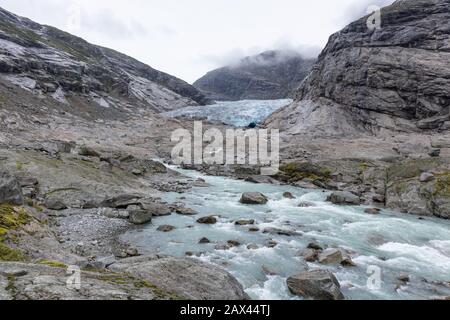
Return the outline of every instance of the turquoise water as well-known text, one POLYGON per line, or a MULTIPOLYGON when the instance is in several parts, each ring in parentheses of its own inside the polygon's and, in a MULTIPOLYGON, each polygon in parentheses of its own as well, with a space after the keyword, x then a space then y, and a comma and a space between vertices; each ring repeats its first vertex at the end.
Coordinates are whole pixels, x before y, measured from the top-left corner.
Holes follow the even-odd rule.
POLYGON ((253 122, 258 123, 262 122, 274 112, 285 106, 289 105, 293 101, 288 99, 282 100, 247 100, 231 102, 219 102, 214 105, 199 107, 189 107, 176 110, 171 112, 165 113, 165 115, 172 117, 185 116, 189 118, 204 117, 210 121, 217 122, 239 127, 244 127, 253 122))
POLYGON ((432 218, 421 220, 416 217, 384 211, 378 216, 364 214, 365 207, 338 207, 324 201, 328 193, 318 190, 309 190, 293 187, 249 183, 221 177, 208 177, 196 172, 176 169, 192 179, 203 178, 211 185, 206 188, 196 188, 185 194, 168 194, 165 200, 169 202, 180 201, 199 212, 197 216, 188 217, 175 214, 167 217, 155 218, 153 224, 126 234, 123 239, 137 245, 142 252, 151 253, 157 252, 182 257, 189 251, 199 255, 197 259, 218 265, 230 272, 242 283, 247 293, 254 299, 299 299, 290 294, 286 285, 286 278, 306 269, 325 268, 333 272, 341 283, 343 292, 347 299, 427 299, 450 294, 450 288, 439 282, 450 282, 450 222, 432 218), (326 266, 304 262, 299 253, 313 240, 324 246, 339 247, 350 251, 357 267, 326 266), (248 226, 235 226, 234 221, 240 219, 254 219, 261 230, 271 227, 295 231, 301 235, 289 237, 248 231, 248 226), (266 206, 247 206, 239 203, 241 193, 255 191, 264 193, 270 200, 266 206), (368 286, 369 272, 373 265, 381 269, 382 281, 379 287, 368 286), (219 222, 215 225, 202 225, 195 222, 198 218, 207 215, 219 215, 219 222), (236 240, 244 244, 227 251, 216 250, 215 246, 225 244, 230 240, 236 240), (157 227, 165 224, 176 226, 176 230, 168 233, 156 232, 157 227), (405 274, 410 276, 410 284, 401 286, 398 277, 405 274), (315 206, 307 208, 297 207, 301 201, 311 202, 315 206), (277 275, 267 276, 262 270, 263 266, 274 271, 277 275), (291 192, 297 199, 285 199, 282 194, 287 191, 291 192), (265 246, 270 239, 279 243, 274 249, 265 246), (197 244, 203 236, 214 242, 210 244, 197 244), (250 243, 260 246, 257 250, 246 249, 250 243))

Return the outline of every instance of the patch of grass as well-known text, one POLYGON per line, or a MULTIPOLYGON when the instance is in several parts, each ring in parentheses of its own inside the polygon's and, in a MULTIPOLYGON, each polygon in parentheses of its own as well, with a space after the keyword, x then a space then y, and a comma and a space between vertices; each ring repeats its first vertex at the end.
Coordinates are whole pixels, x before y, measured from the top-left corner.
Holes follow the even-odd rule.
POLYGON ((24 165, 22 162, 18 161, 16 163, 16 169, 18 170, 22 170, 24 165))
POLYGON ((44 265, 52 267, 57 268, 67 269, 68 267, 67 265, 61 262, 57 261, 43 259, 38 262, 38 264, 44 265))
POLYGON ((435 189, 434 194, 435 196, 439 196, 450 197, 450 172, 446 172, 446 173, 441 174, 436 177, 435 189))
POLYGON ((22 262, 26 261, 26 259, 22 252, 19 250, 11 248, 3 243, 1 241, 0 244, 0 261, 13 262, 22 262))
POLYGON ((168 300, 181 300, 185 299, 175 294, 167 291, 153 284, 146 280, 136 278, 128 274, 123 274, 112 273, 108 274, 102 274, 99 279, 108 283, 109 283, 121 286, 133 285, 137 289, 146 289, 144 288, 150 289, 157 299, 168 300))
POLYGON ((0 228, 8 230, 16 229, 28 223, 31 219, 29 215, 25 209, 21 207, 15 207, 11 205, 6 204, 2 204, 0 207, 0 228))
POLYGON ((11 240, 11 238, 8 234, 11 230, 15 230, 28 223, 31 219, 29 215, 25 209, 21 207, 16 207, 6 204, 2 204, 0 207, 0 261, 26 261, 24 254, 20 250, 12 248, 5 244, 5 240, 11 240))
POLYGON ((313 180, 318 180, 323 182, 327 182, 331 179, 332 171, 328 168, 318 166, 308 162, 295 162, 289 163, 281 166, 280 171, 287 175, 291 181, 297 181, 307 179, 313 180))

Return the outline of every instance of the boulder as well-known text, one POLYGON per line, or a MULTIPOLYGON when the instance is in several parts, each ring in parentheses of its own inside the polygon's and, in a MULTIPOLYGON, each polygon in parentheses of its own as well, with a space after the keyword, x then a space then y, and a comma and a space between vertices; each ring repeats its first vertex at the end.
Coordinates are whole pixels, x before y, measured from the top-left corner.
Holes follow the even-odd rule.
POLYGON ((153 217, 152 213, 146 210, 145 210, 138 206, 133 205, 128 207, 127 210, 129 214, 129 222, 133 224, 140 225, 148 223, 152 221, 152 217, 153 217))
POLYGON ((252 220, 244 220, 242 219, 237 221, 236 220, 235 225, 242 226, 249 225, 253 225, 255 224, 255 220, 251 219, 252 220))
POLYGON ((7 172, 4 171, 0 171, 0 203, 6 203, 14 205, 22 205, 24 202, 22 191, 19 181, 14 177, 7 172))
POLYGON ((193 184, 194 188, 195 187, 205 188, 211 186, 203 179, 200 178, 196 180, 193 184))
POLYGON ((264 195, 262 193, 256 192, 248 192, 243 194, 240 201, 242 204, 257 205, 262 205, 267 204, 268 200, 268 198, 264 195))
POLYGON ((344 259, 344 255, 341 250, 332 248, 330 248, 323 251, 319 254, 318 259, 319 263, 324 264, 340 264, 344 259))
POLYGON ((178 214, 180 215, 191 216, 199 214, 194 210, 190 208, 176 206, 172 206, 172 209, 178 214))
POLYGON ((425 183, 433 181, 435 178, 434 174, 426 172, 425 172, 421 174, 419 180, 421 181, 419 182, 425 183))
POLYGON ((174 226, 168 225, 162 225, 157 228, 157 231, 162 232, 170 232, 176 229, 174 226))
POLYGON ((298 207, 303 208, 313 207, 316 206, 312 203, 308 202, 301 202, 298 206, 298 207))
POLYGON ((81 146, 78 152, 79 155, 87 157, 92 157, 99 158, 101 157, 100 153, 93 149, 93 148, 86 146, 81 146))
POLYGON ((184 299, 195 300, 248 300, 249 298, 242 286, 234 277, 227 272, 215 266, 208 264, 189 258, 177 258, 167 257, 159 259, 141 257, 137 259, 126 259, 110 267, 111 271, 121 272, 125 272, 137 278, 143 279, 156 286, 164 290, 172 293, 184 299))
POLYGON ((333 192, 327 199, 327 201, 337 205, 360 205, 361 203, 361 198, 352 193, 344 191, 340 191, 336 192, 333 192))
POLYGON ((284 198, 291 199, 296 199, 294 195, 293 194, 289 192, 285 192, 283 195, 284 198))
POLYGON ((208 217, 203 217, 198 219, 197 222, 201 224, 216 224, 217 222, 217 218, 214 216, 206 216, 208 217))
POLYGON ((381 209, 377 208, 368 208, 367 210, 366 208, 364 212, 368 214, 375 215, 377 215, 381 213, 381 209))
POLYGON ((205 237, 199 240, 199 244, 208 244, 212 242, 207 238, 205 237))
POLYGON ((58 211, 67 209, 67 206, 63 200, 58 197, 54 196, 50 196, 45 198, 44 205, 47 209, 58 211))
POLYGON ((305 260, 305 261, 309 262, 313 262, 317 261, 318 257, 318 251, 313 249, 309 249, 309 248, 305 250, 301 253, 301 255, 305 260))
POLYGON ((229 247, 237 247, 241 246, 241 243, 239 241, 235 240, 229 240, 227 243, 229 247))
POLYGON ((126 193, 128 194, 122 194, 115 196, 107 198, 100 203, 100 207, 116 208, 120 209, 120 208, 124 209, 132 205, 141 205, 141 199, 144 198, 140 195, 136 194, 130 194, 126 193))
POLYGON ((268 234, 286 236, 300 236, 301 234, 297 232, 289 230, 274 228, 268 228, 264 229, 263 233, 268 234))
POLYGON ((317 300, 344 300, 345 298, 340 289, 340 285, 337 279, 331 272, 323 270, 316 270, 314 271, 307 271, 291 277, 287 279, 287 285, 292 294, 306 298, 317 300))

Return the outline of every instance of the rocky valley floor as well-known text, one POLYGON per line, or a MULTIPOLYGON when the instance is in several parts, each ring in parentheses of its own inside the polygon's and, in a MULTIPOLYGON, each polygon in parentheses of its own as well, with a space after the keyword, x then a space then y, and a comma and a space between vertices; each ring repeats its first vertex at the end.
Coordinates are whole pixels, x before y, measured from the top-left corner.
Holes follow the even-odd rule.
MULTIPOLYGON (((2 179, 2 190, 14 190, 11 176, 17 179, 24 198, 23 204, 1 206, 0 295, 3 299, 242 299, 261 297, 242 279, 238 282, 227 270, 236 275, 232 268, 213 260, 197 258, 204 251, 195 249, 200 238, 181 254, 157 249, 170 241, 157 236, 163 234, 170 235, 175 225, 192 218, 183 228, 201 225, 227 218, 209 206, 196 204, 191 191, 209 186, 203 179, 168 168, 152 159, 170 160, 170 133, 177 128, 193 126, 190 122, 163 118, 152 114, 119 120, 94 120, 59 110, 59 105, 50 108, 45 115, 7 105, 1 110, 2 120, 0 160, 2 171, 7 173, 2 179), (82 288, 76 291, 67 288, 67 266, 81 267, 82 288), (142 231, 157 235, 155 242, 150 244, 128 239, 122 235, 142 231), (198 221, 201 217, 217 217, 198 221)), ((365 137, 354 139, 333 139, 302 137, 283 137, 281 154, 283 161, 281 174, 271 178, 258 176, 254 168, 243 166, 232 167, 208 166, 194 168, 213 176, 226 176, 264 185, 285 186, 286 190, 316 190, 343 191, 330 198, 337 205, 365 205, 369 212, 377 214, 386 207, 397 211, 429 217, 439 226, 437 217, 448 218, 446 175, 449 171, 445 137, 404 135, 380 139, 365 137)), ((316 279, 314 283, 335 283, 336 265, 345 268, 359 262, 357 252, 347 251, 351 244, 333 241, 317 244, 317 236, 307 236, 293 252, 298 268, 290 264, 286 270, 275 270, 261 263, 257 272, 261 278, 280 273, 287 277, 303 272, 303 277, 316 279), (330 259, 331 269, 326 264, 317 263, 316 259, 330 259), (313 261, 314 265, 305 268, 307 261, 313 261), (325 273, 315 275, 317 267, 325 273)), ((287 225, 275 228, 249 216, 231 215, 231 223, 248 224, 250 231, 264 237, 258 244, 231 237, 220 241, 208 239, 218 251, 255 250, 256 246, 282 249, 289 237, 310 232, 285 220, 285 209, 271 209, 272 220, 279 215, 287 225)), ((448 280, 440 278, 409 278, 409 274, 393 274, 394 279, 399 278, 421 288, 421 298, 440 298, 448 296, 448 280)), ((282 284, 291 283, 285 296, 268 296, 274 298, 293 298, 295 293, 303 297, 340 299, 349 287, 345 282, 318 293, 304 293, 301 279, 293 278, 282 284)), ((247 186, 240 192, 253 191, 253 187, 247 186)), ((271 202, 276 193, 266 192, 271 202)), ((336 223, 345 225, 351 221, 344 220, 336 223)), ((1 195, 12 197, 9 191, 1 195)))

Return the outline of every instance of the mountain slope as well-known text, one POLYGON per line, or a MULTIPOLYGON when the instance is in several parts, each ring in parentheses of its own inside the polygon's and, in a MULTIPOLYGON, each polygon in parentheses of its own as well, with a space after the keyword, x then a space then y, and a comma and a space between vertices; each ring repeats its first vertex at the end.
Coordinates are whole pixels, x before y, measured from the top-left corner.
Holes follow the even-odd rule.
POLYGON ((113 50, 93 45, 79 38, 49 26, 44 26, 25 18, 20 17, 0 8, 0 71, 2 79, 11 82, 37 94, 51 96, 60 102, 68 104, 71 96, 80 96, 87 100, 96 102, 98 106, 104 108, 111 107, 122 110, 128 107, 138 107, 160 112, 170 110, 189 105, 204 104, 209 103, 205 96, 192 86, 181 80, 152 68, 134 59, 113 50))
POLYGON ((242 59, 239 63, 212 71, 194 83, 194 86, 216 100, 277 99, 292 98, 294 92, 308 73, 314 61, 307 59, 303 59, 298 53, 287 51, 268 51, 258 55, 242 59))
POLYGON ((295 102, 289 107, 273 115, 268 121, 271 126, 282 128, 292 133, 308 133, 330 135, 345 135, 366 132, 378 134, 384 131, 410 131, 437 130, 442 131, 450 129, 450 40, 450 0, 407 0, 397 2, 381 10, 382 28, 371 32, 367 26, 367 17, 358 20, 332 36, 311 73, 296 94, 295 102))

